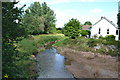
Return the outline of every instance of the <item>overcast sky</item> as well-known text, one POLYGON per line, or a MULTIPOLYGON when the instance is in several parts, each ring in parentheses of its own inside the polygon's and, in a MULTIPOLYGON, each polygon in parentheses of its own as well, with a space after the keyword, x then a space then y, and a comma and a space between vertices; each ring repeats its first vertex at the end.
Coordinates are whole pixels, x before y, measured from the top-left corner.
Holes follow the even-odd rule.
POLYGON ((91 23, 93 24, 98 21, 101 17, 102 16, 106 17, 107 18, 115 23, 117 26, 116 22, 117 24, 117 20, 118 6, 118 1, 120 0, 18 0, 20 1, 18 5, 16 6, 20 7, 25 4, 27 5, 26 8, 29 6, 30 6, 30 4, 36 1, 39 1, 41 3, 46 2, 49 7, 55 12, 57 20, 56 25, 56 27, 63 27, 65 23, 67 23, 71 18, 75 18, 79 20, 83 25, 85 23, 83 22, 89 21, 93 22, 91 23))

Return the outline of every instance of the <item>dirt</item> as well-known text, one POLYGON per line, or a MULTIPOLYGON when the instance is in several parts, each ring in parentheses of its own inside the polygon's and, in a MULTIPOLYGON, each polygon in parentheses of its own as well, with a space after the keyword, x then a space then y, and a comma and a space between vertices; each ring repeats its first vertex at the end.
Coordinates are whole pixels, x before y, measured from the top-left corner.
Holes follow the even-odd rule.
POLYGON ((68 64, 65 66, 67 70, 71 72, 74 76, 74 77, 79 78, 118 78, 118 61, 117 57, 112 57, 108 55, 102 55, 98 53, 87 52, 79 51, 74 50, 70 48, 57 47, 57 48, 60 52, 60 54, 64 55, 66 60, 65 64, 68 64))

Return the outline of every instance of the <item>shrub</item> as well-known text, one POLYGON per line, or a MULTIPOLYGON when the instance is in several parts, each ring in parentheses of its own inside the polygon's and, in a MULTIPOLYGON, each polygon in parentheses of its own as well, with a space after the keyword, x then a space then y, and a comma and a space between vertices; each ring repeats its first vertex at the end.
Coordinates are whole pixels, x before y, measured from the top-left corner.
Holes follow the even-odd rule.
POLYGON ((90 35, 90 31, 88 30, 81 30, 80 33, 83 37, 84 36, 90 35))
POLYGON ((104 39, 104 37, 103 36, 99 36, 99 39, 104 39))
POLYGON ((62 30, 57 30, 57 33, 62 33, 62 30))
POLYGON ((92 37, 97 38, 99 36, 96 34, 92 37))
POLYGON ((65 25, 64 29, 63 27, 64 35, 69 37, 73 39, 74 39, 80 35, 81 24, 80 23, 77 19, 73 19, 73 18, 66 24, 65 25))
POLYGON ((90 39, 87 43, 87 44, 89 47, 93 47, 97 45, 97 41, 94 39, 90 39))
POLYGON ((115 36, 113 35, 108 35, 104 37, 106 38, 105 39, 109 41, 111 41, 115 40, 115 36))
POLYGON ((67 36, 73 39, 74 39, 79 36, 80 32, 79 29, 75 29, 74 27, 70 26, 68 28, 67 26, 64 30, 65 37, 66 36, 67 36))

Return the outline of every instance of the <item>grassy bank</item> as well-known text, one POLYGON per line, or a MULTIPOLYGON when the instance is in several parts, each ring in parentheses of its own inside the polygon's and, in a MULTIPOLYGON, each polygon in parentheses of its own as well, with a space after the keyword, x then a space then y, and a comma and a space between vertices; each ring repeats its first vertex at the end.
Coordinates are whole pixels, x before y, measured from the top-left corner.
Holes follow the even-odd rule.
POLYGON ((65 47, 80 51, 84 51, 89 52, 99 53, 108 55, 115 56, 119 53, 120 53, 119 49, 120 51, 120 47, 119 43, 120 45, 120 41, 109 41, 101 39, 90 39, 82 37, 81 37, 74 39, 70 39, 68 38, 64 40, 58 42, 54 44, 54 46, 65 47))
POLYGON ((40 52, 44 50, 45 45, 50 44, 48 43, 53 42, 57 40, 64 40, 66 37, 64 35, 60 34, 51 34, 47 35, 43 34, 44 35, 35 35, 37 36, 30 35, 28 38, 24 39, 17 44, 19 52, 20 51, 21 52, 25 52, 30 53, 28 54, 40 52))
POLYGON ((78 37, 80 38, 73 39, 69 39, 69 38, 59 41, 54 44, 55 47, 57 47, 59 53, 65 56, 65 66, 67 70, 71 72, 74 76, 76 78, 117 78, 118 74, 118 62, 116 58, 115 57, 118 53, 120 53, 119 48, 120 50, 120 42, 118 41, 109 41, 101 39, 89 39, 82 37, 78 37), (113 57, 111 56, 115 56, 113 57))
MULTIPOLYGON (((91 52, 97 53, 106 54, 114 56, 116 56, 118 52, 119 54, 120 45, 119 47, 120 42, 116 41, 109 41, 109 42, 105 40, 97 39, 89 39, 81 37, 74 39, 70 39, 67 37, 66 37, 62 34, 45 34, 41 35, 31 35, 27 38, 24 39, 16 44, 15 44, 17 47, 17 49, 19 52, 18 58, 16 62, 15 62, 18 67, 19 65, 19 69, 22 70, 23 70, 21 75, 17 75, 20 77, 28 78, 37 76, 36 73, 36 61, 34 57, 31 55, 36 55, 42 51, 44 51, 46 46, 50 45, 51 47, 51 45, 64 48, 67 50, 66 48, 68 48, 72 49, 76 51, 80 51, 91 52), (96 46, 98 46, 101 48, 96 48, 96 46)), ((66 54, 70 54, 71 53, 69 52, 66 54)), ((59 50, 57 50, 61 52, 59 53, 63 53, 59 50)), ((73 51, 71 54, 74 54, 73 51)), ((71 61, 73 60, 71 59, 70 59, 71 61)), ((64 56, 67 58, 65 55, 64 56)), ((68 62, 69 64, 69 59, 68 62)))
POLYGON ((22 70, 19 74, 21 75, 17 75, 18 77, 25 78, 33 78, 37 76, 36 71, 36 60, 33 55, 36 55, 42 51, 46 50, 45 49, 45 45, 50 43, 51 42, 55 42, 57 40, 62 40, 66 38, 64 35, 60 34, 50 34, 46 35, 45 34, 41 35, 31 35, 27 38, 26 38, 21 41, 20 41, 14 45, 16 46, 18 51, 19 51, 19 54, 17 55, 18 57, 17 56, 17 61, 15 62, 19 69, 22 70))

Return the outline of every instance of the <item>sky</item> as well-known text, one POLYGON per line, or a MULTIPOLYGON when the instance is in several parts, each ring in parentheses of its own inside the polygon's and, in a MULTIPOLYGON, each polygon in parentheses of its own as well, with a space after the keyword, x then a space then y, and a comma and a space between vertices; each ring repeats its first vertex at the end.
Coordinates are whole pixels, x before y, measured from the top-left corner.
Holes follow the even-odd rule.
POLYGON ((64 27, 64 23, 65 24, 72 18, 74 18, 80 21, 81 24, 83 24, 87 21, 93 22, 92 23, 92 24, 96 23, 99 19, 100 21, 101 16, 105 17, 110 20, 114 22, 113 23, 117 25, 117 21, 118 5, 118 1, 120 0, 16 0, 20 2, 16 6, 20 7, 24 5, 25 3, 26 5, 25 9, 29 6, 36 1, 41 3, 46 2, 49 7, 55 12, 57 21, 56 20, 56 25, 57 29, 59 27, 64 27))

